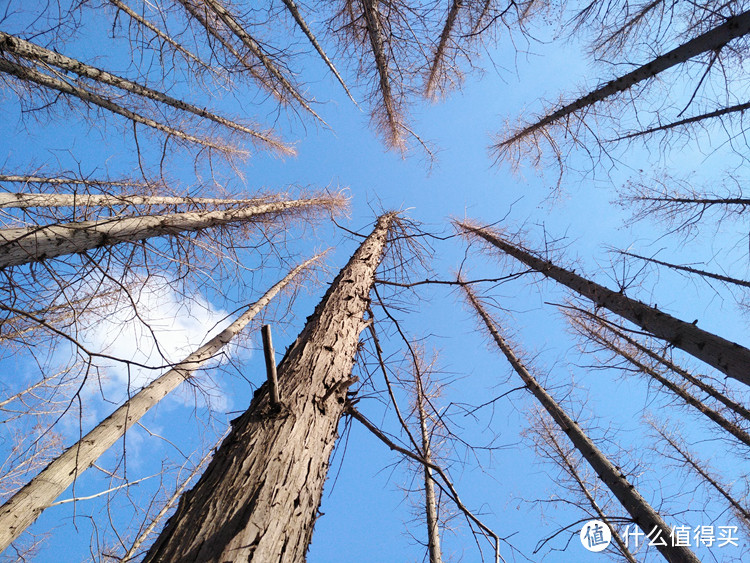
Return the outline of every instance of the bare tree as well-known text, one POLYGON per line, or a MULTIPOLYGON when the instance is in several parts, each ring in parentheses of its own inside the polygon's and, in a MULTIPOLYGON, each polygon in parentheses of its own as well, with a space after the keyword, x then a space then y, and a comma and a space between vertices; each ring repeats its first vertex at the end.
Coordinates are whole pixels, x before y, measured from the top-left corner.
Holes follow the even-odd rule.
MULTIPOLYGON (((564 410, 528 370, 499 332, 497 326, 468 286, 464 284, 463 288, 469 302, 486 327, 493 339, 506 357, 516 373, 520 376, 526 387, 546 410, 570 440, 632 517, 634 522, 649 536, 659 533, 664 538, 673 538, 671 529, 628 480, 621 470, 612 463, 580 427, 564 410)), ((699 560, 691 550, 685 547, 675 545, 673 540, 669 546, 665 540, 662 545, 655 546, 668 562, 698 562, 699 560)))
POLYGON ((223 347, 247 325, 269 302, 280 291, 303 270, 319 259, 319 255, 294 268, 287 276, 275 285, 228 327, 173 368, 155 380, 128 400, 108 417, 51 463, 44 470, 3 505, 0 509, 0 551, 2 551, 26 529, 41 513, 53 501, 82 473, 87 469, 120 438, 147 412, 182 382, 188 379, 207 362, 217 357, 223 347))
POLYGON ((274 408, 270 405, 268 384, 259 388, 248 410, 233 423, 231 432, 198 482, 181 500, 178 508, 146 556, 145 561, 222 561, 239 558, 260 561, 303 561, 310 541, 321 498, 331 452, 336 440, 338 423, 344 411, 347 390, 354 381, 350 376, 360 332, 365 326, 363 315, 369 302, 368 295, 396 217, 393 213, 380 216, 372 233, 362 244, 336 278, 295 342, 288 350, 278 369, 279 389, 282 406, 274 408))
POLYGON ((703 461, 685 447, 685 439, 673 431, 668 431, 665 427, 657 425, 655 421, 650 420, 649 424, 660 437, 677 453, 677 457, 667 456, 685 465, 689 470, 697 475, 709 486, 717 492, 728 502, 736 516, 747 530, 750 526, 750 510, 734 496, 729 487, 721 482, 712 472, 703 461))
POLYGON ((577 274, 573 271, 567 270, 539 257, 517 245, 512 244, 490 229, 479 227, 467 222, 457 222, 458 227, 469 237, 483 240, 510 256, 522 262, 537 272, 562 284, 595 303, 599 307, 603 307, 639 326, 653 335, 664 340, 712 366, 746 385, 750 385, 750 375, 747 370, 750 360, 750 350, 740 345, 703 330, 693 324, 682 321, 655 308, 625 296, 623 292, 615 292, 577 274))
POLYGON ((531 434, 537 454, 548 460, 560 468, 562 479, 555 479, 557 486, 563 486, 572 494, 583 498, 583 505, 591 508, 582 508, 589 515, 605 523, 609 528, 619 551, 625 559, 631 563, 637 563, 635 557, 618 531, 610 512, 603 508, 601 499, 597 501, 597 496, 602 496, 597 485, 590 482, 585 473, 585 469, 575 455, 573 447, 564 444, 565 439, 559 427, 550 417, 549 413, 543 412, 539 407, 530 411, 530 427, 526 434, 531 434))

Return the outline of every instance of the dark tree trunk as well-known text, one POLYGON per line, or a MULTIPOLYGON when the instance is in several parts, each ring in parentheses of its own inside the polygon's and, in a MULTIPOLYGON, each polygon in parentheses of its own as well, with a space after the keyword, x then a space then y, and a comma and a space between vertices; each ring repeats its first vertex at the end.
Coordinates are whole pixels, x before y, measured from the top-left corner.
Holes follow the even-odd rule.
POLYGON ((270 404, 267 383, 260 387, 246 412, 233 422, 232 429, 199 482, 181 500, 178 508, 145 558, 146 562, 189 562, 194 561, 223 563, 227 561, 298 562, 304 561, 318 512, 331 454, 337 437, 337 428, 345 406, 347 388, 353 383, 351 371, 361 331, 366 325, 363 315, 370 301, 369 294, 394 216, 390 214, 380 218, 372 234, 366 239, 335 280, 278 367, 281 408, 273 409, 270 404))
POLYGON ((639 326, 656 337, 662 339, 692 355, 731 377, 750 386, 750 350, 738 344, 703 330, 693 324, 678 319, 636 300, 627 297, 622 293, 613 291, 585 278, 558 266, 506 241, 489 229, 478 228, 466 223, 459 223, 460 227, 466 232, 479 237, 542 274, 566 286, 584 297, 639 326))

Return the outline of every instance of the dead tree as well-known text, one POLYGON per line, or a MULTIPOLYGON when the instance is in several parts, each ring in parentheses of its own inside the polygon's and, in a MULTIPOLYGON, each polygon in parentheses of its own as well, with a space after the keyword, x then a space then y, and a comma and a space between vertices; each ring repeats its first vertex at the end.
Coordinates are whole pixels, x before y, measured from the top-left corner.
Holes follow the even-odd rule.
POLYGON ((750 281, 740 279, 707 271, 689 266, 676 264, 662 261, 652 257, 647 257, 632 253, 623 251, 618 251, 621 255, 630 257, 666 267, 673 270, 690 274, 701 276, 705 278, 715 280, 734 285, 750 288, 750 281))
MULTIPOLYGON (((640 494, 618 467, 614 465, 579 426, 565 411, 527 369, 500 333, 494 322, 467 284, 463 288, 471 305, 481 319, 490 334, 524 384, 555 421, 571 442, 591 466, 605 485, 609 488, 645 534, 652 536, 658 532, 664 539, 673 537, 671 529, 661 517, 640 494)), ((700 561, 688 547, 667 545, 665 540, 663 545, 655 546, 667 561, 677 563, 696 563, 700 561)))
POLYGON ((617 341, 617 336, 609 331, 609 327, 606 323, 586 322, 583 318, 568 317, 572 325, 577 332, 586 339, 596 343, 624 359, 638 371, 658 382, 662 387, 678 397, 686 404, 694 408, 725 431, 750 448, 750 434, 728 419, 719 412, 694 395, 682 386, 675 383, 639 356, 639 350, 634 347, 628 350, 628 345, 617 341))
POLYGON ((285 214, 338 204, 334 199, 325 196, 309 199, 282 201, 246 206, 235 209, 145 216, 124 217, 45 226, 7 229, 0 230, 0 248, 4 252, 0 262, 0 269, 70 254, 83 252, 97 247, 114 245, 123 242, 136 242, 157 236, 188 232, 240 222, 266 219, 285 214))
POLYGON ((750 350, 740 345, 698 328, 695 324, 685 322, 636 300, 627 297, 621 292, 616 292, 539 257, 517 245, 512 244, 490 229, 478 227, 466 222, 457 222, 458 227, 468 236, 481 239, 510 256, 522 262, 537 272, 556 281, 592 301, 599 307, 603 307, 637 325, 656 337, 662 339, 692 355, 731 377, 750 386, 750 350))
POLYGON ((555 145, 550 128, 559 123, 568 131, 573 130, 572 123, 585 121, 586 115, 593 106, 652 78, 669 69, 707 53, 715 57, 731 41, 750 33, 750 12, 744 12, 738 15, 727 17, 724 22, 660 56, 626 74, 611 80, 578 99, 553 109, 530 124, 520 126, 496 143, 493 148, 499 158, 504 158, 513 151, 522 157, 520 145, 535 146, 544 139, 555 145))
POLYGON ((691 373, 668 358, 663 354, 655 351, 638 340, 629 335, 623 327, 605 319, 601 314, 595 314, 583 309, 575 307, 564 312, 573 320, 579 315, 585 316, 602 326, 618 338, 639 352, 644 354, 665 367, 671 372, 681 377, 686 381, 703 391, 713 399, 719 402, 739 416, 750 422, 750 410, 728 395, 727 390, 720 390, 705 381, 706 376, 696 375, 691 373))
POLYGON ((341 85, 352 102, 356 103, 345 82, 333 63, 330 59, 306 22, 294 0, 282 0, 287 9, 299 27, 303 32, 317 52, 341 85))
POLYGON ((432 420, 428 412, 428 398, 425 392, 425 382, 422 377, 422 370, 414 369, 415 385, 415 403, 421 438, 421 456, 427 463, 423 465, 425 501, 425 513, 427 528, 429 563, 442 563, 442 554, 440 544, 440 531, 438 517, 438 506, 435 489, 435 483, 432 469, 429 464, 433 462, 431 431, 432 420))
MULTIPOLYGON (((116 75, 19 38, 0 31, 0 53, 11 54, 17 58, 43 65, 47 68, 56 68, 62 71, 72 73, 98 84, 104 84, 118 89, 196 116, 232 130, 245 134, 266 147, 281 153, 290 154, 293 150, 276 139, 270 131, 259 131, 257 125, 250 127, 214 113, 139 83, 116 75)), ((88 101, 96 102, 89 91, 88 101)), ((42 85, 51 86, 52 82, 48 80, 42 85)), ((112 107, 101 106, 111 110, 112 107)), ((72 90, 66 93, 77 93, 72 90)), ((10 72, 20 77, 18 73, 10 72)))
POLYGON ((379 218, 372 234, 365 240, 333 282, 308 322, 279 365, 278 373, 281 408, 273 409, 269 401, 268 384, 259 388, 246 412, 232 423, 231 432, 198 482, 181 500, 178 508, 146 556, 144 561, 217 561, 238 560, 303 562, 318 513, 330 456, 336 440, 338 423, 344 411, 347 390, 352 383, 351 372, 360 332, 366 325, 363 316, 369 302, 369 293, 392 227, 397 219, 393 213, 379 218))
MULTIPOLYGON (((533 435, 535 448, 538 455, 542 456, 560 468, 564 480, 571 483, 566 489, 583 497, 593 512, 586 510, 588 514, 605 523, 609 528, 618 549, 625 559, 631 563, 638 563, 620 534, 612 520, 595 496, 596 488, 589 485, 587 477, 583 473, 579 460, 574 457, 573 448, 562 443, 564 439, 559 428, 553 421, 547 413, 542 412, 540 408, 535 408, 529 417, 531 422, 530 431, 533 435)), ((561 486, 560 479, 555 479, 556 483, 561 486)))
POLYGON ((271 300, 279 292, 303 270, 319 259, 318 255, 293 269, 288 275, 271 288, 228 327, 181 362, 138 392, 75 444, 58 457, 0 508, 0 552, 4 551, 51 503, 105 452, 153 407, 181 383, 187 380, 207 362, 220 354, 223 347, 235 337, 271 300))
POLYGON ((722 496, 729 504, 739 520, 741 521, 746 529, 750 529, 750 510, 735 498, 728 486, 724 485, 706 468, 705 463, 702 462, 684 446, 685 440, 681 437, 669 432, 665 429, 658 426, 655 422, 651 421, 650 425, 672 449, 676 451, 680 458, 671 458, 681 463, 685 463, 690 470, 696 474, 707 484, 722 496))

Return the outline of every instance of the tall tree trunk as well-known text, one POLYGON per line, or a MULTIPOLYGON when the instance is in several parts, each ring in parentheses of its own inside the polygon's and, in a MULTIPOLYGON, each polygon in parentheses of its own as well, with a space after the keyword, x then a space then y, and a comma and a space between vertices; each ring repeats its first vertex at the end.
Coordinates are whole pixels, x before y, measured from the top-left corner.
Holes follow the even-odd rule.
POLYGON ((270 301, 284 287, 305 268, 320 258, 319 254, 293 269, 288 275, 275 285, 228 327, 189 356, 174 368, 168 371, 133 396, 75 444, 64 452, 0 508, 0 552, 4 551, 77 477, 86 470, 154 406, 182 382, 192 377, 193 373, 209 360, 217 356, 223 347, 251 321, 270 301))
POLYGON ((381 121, 386 137, 387 144, 392 147, 401 147, 403 143, 398 104, 394 100, 388 61, 383 37, 379 5, 379 0, 362 0, 363 16, 366 23, 367 32, 378 76, 378 81, 384 117, 381 121))
POLYGON ((750 448, 750 434, 715 410, 709 407, 705 403, 682 387, 669 379, 652 367, 643 362, 641 358, 637 357, 637 350, 628 350, 612 336, 608 337, 602 332, 610 327, 603 324, 598 324, 599 330, 587 323, 578 321, 574 325, 576 330, 585 337, 590 339, 623 358, 642 373, 652 378, 681 399, 688 405, 694 408, 731 435, 750 448))
POLYGON ((628 252, 620 251, 620 254, 663 266, 674 270, 702 276, 711 279, 745 287, 750 288, 750 281, 740 279, 718 274, 688 266, 680 265, 662 261, 654 258, 651 258, 628 252))
POLYGON ((669 435, 665 430, 658 427, 652 423, 654 430, 673 448, 695 473, 697 473, 700 477, 720 494, 730 505, 735 512, 738 518, 740 518, 746 528, 750 528, 750 510, 735 499, 730 490, 711 475, 707 469, 685 448, 680 446, 679 442, 685 442, 685 439, 678 441, 677 437, 669 435))
POLYGON ((268 219, 277 215, 298 213, 309 208, 336 206, 338 202, 334 198, 321 197, 308 199, 273 202, 241 207, 237 209, 179 213, 175 214, 122 217, 36 227, 16 228, 0 230, 0 269, 84 251, 103 246, 109 246, 124 242, 135 242, 159 236, 190 232, 246 221, 268 219))
POLYGON ((550 451, 543 447, 537 446, 538 451, 561 467, 564 472, 568 474, 598 517, 603 522, 609 527, 614 541, 625 559, 630 563, 638 563, 615 526, 597 501, 583 477, 579 472, 572 457, 572 451, 564 448, 558 439, 560 433, 553 424, 549 417, 545 417, 541 412, 537 411, 538 418, 533 424, 532 428, 544 445, 549 446, 550 451))
POLYGON ((293 154, 294 150, 275 139, 269 131, 262 132, 213 113, 205 109, 175 98, 163 92, 158 91, 141 84, 110 73, 77 60, 0 31, 0 51, 4 51, 25 59, 41 62, 78 75, 102 84, 106 84, 154 101, 214 122, 220 125, 249 135, 282 153, 293 154))
POLYGON ((245 561, 294 563, 304 561, 318 512, 330 457, 337 437, 337 428, 345 406, 347 389, 354 382, 351 373, 360 333, 366 324, 363 315, 369 303, 369 294, 395 215, 388 214, 379 218, 374 231, 362 244, 336 278, 278 367, 281 408, 271 408, 267 383, 258 389, 247 411, 232 423, 231 432, 194 488, 183 496, 178 508, 145 558, 146 562, 207 562, 245 561))
POLYGON ((434 97, 436 88, 439 82, 444 75, 444 66, 447 46, 457 19, 458 13, 463 4, 463 0, 453 0, 451 7, 449 10, 441 35, 432 60, 425 88, 425 97, 430 98, 434 97))
POLYGON ((714 399, 750 422, 750 410, 711 385, 703 381, 700 376, 694 375, 657 352, 625 333, 623 327, 605 320, 599 316, 585 310, 576 308, 577 313, 585 315, 606 327, 612 333, 652 359, 661 364, 693 385, 697 387, 714 399))
POLYGON ((670 343, 744 384, 750 385, 750 350, 738 344, 703 330, 694 325, 675 318, 641 302, 627 297, 622 293, 613 291, 570 271, 560 267, 502 239, 499 235, 490 230, 459 222, 458 224, 466 233, 479 237, 542 274, 566 286, 584 297, 639 326, 653 335, 670 343))
POLYGON ((602 481, 613 493, 644 533, 652 535, 658 529, 667 545, 656 547, 666 560, 673 563, 699 563, 699 560, 688 547, 672 546, 667 538, 672 538, 671 529, 628 480, 620 469, 616 467, 554 399, 537 381, 517 357, 509 345, 501 336, 494 322, 468 286, 463 286, 471 304, 486 326, 493 338, 525 385, 565 433, 576 448, 596 472, 602 481))
MULTIPOLYGON (((437 505, 434 480, 431 467, 427 464, 423 465, 425 493, 425 509, 428 539, 429 563, 442 563, 442 557, 440 543, 440 532, 438 520, 437 505)), ((419 418, 422 446, 422 457, 427 463, 432 463, 432 455, 430 433, 428 422, 428 415, 425 408, 425 392, 419 371, 415 370, 416 398, 417 413, 419 418)))
POLYGON ((603 100, 613 95, 627 90, 638 83, 651 78, 668 69, 685 62, 703 53, 718 51, 734 39, 750 33, 750 12, 744 12, 738 15, 730 17, 722 24, 706 32, 624 75, 610 81, 582 97, 559 108, 520 130, 513 133, 495 146, 498 151, 503 151, 511 145, 551 124, 564 119, 568 116, 603 100))
POLYGON ((333 63, 329 58, 302 16, 294 0, 282 0, 295 21, 300 28, 341 85, 352 102, 356 103, 346 84, 333 63))
POLYGON ((252 205, 268 202, 268 199, 260 198, 238 199, 191 197, 155 196, 97 194, 77 193, 66 194, 54 193, 14 193, 0 192, 0 208, 70 207, 87 207, 100 206, 104 207, 141 206, 151 205, 158 206, 171 206, 184 205, 188 206, 211 205, 234 207, 252 205))

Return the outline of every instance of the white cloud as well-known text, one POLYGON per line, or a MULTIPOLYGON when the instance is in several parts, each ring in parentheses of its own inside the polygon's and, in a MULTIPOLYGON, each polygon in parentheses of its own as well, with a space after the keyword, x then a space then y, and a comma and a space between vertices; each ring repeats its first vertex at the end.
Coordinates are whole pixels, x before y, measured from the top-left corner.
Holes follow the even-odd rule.
MULTIPOLYGON (((181 361, 232 321, 225 311, 218 310, 200 296, 191 296, 187 298, 176 292, 162 279, 150 278, 147 282, 130 291, 136 306, 132 306, 129 300, 123 299, 105 317, 83 331, 81 339, 88 349, 133 363, 98 358, 95 363, 104 370, 106 381, 102 387, 106 400, 119 404, 130 394, 142 388, 168 369, 167 365, 181 361), (159 369, 146 369, 133 364, 145 365, 159 369)), ((206 382, 210 388, 211 406, 220 409, 228 408, 228 398, 213 384, 206 382)), ((165 400, 178 400, 186 404, 195 405, 194 393, 175 392, 165 400)), ((194 381, 200 385, 204 377, 199 374, 194 381)), ((89 391, 99 393, 99 382, 89 391)))

